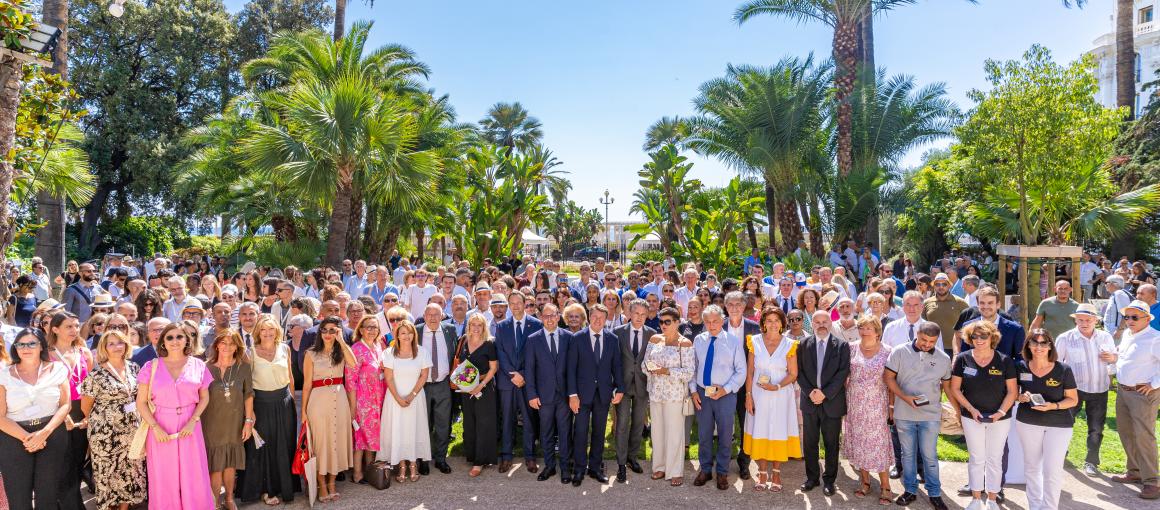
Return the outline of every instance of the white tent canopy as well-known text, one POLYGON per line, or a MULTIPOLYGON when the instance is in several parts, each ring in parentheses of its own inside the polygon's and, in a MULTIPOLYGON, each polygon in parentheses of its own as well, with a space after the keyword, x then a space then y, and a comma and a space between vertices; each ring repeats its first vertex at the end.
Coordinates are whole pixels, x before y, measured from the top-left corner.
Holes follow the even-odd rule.
POLYGON ((546 238, 539 235, 530 230, 525 229, 523 233, 522 240, 523 243, 529 245, 541 245, 545 246, 549 245, 550 241, 546 238))

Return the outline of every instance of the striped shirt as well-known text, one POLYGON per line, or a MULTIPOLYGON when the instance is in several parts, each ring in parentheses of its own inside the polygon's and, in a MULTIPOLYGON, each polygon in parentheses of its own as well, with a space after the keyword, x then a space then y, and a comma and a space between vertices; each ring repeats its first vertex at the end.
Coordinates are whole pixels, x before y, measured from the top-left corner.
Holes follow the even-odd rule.
POLYGON ((1091 338, 1084 337, 1077 328, 1073 328, 1062 333, 1056 341, 1056 350, 1058 354, 1058 361, 1066 364, 1071 368, 1076 381, 1078 390, 1087 393, 1102 393, 1109 391, 1111 379, 1109 367, 1114 366, 1099 359, 1101 351, 1116 352, 1116 347, 1113 337, 1107 332, 1100 329, 1095 329, 1091 338))

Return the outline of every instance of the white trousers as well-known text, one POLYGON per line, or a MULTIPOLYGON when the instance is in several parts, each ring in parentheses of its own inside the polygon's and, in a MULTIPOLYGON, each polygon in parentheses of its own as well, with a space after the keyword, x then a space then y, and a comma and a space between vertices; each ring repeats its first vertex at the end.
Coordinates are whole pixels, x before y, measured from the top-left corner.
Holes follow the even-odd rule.
POLYGON ((1030 510, 1058 510, 1063 477, 1065 457, 1072 434, 1072 428, 1038 426, 1019 422, 1015 427, 1023 448, 1027 498, 1030 510))
POLYGON ((686 439, 685 424, 685 417, 682 410, 684 402, 658 402, 650 400, 649 406, 651 418, 652 457, 652 470, 664 472, 666 480, 683 476, 684 459, 686 439))
POLYGON ((969 454, 968 467, 968 481, 971 491, 998 493, 1001 488, 1003 474, 1002 461, 1003 453, 1014 418, 988 423, 980 423, 969 417, 962 417, 962 424, 969 454))

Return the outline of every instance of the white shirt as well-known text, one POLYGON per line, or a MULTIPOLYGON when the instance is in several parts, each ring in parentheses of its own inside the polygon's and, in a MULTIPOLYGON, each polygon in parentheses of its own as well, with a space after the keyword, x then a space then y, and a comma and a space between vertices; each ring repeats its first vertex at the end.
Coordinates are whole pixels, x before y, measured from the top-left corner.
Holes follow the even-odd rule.
POLYGON ((1132 300, 1131 296, 1123 289, 1119 289, 1113 293, 1106 306, 1103 319, 1105 329, 1109 332, 1114 334, 1119 327, 1122 320, 1122 315, 1119 310, 1128 305, 1132 300))
POLYGON ((1061 334, 1056 340, 1056 350, 1059 362, 1067 364, 1072 370, 1079 391, 1090 393, 1100 393, 1108 391, 1110 387, 1110 369, 1112 365, 1099 360, 1099 356, 1103 351, 1112 352, 1116 351, 1114 340, 1109 332, 1096 328, 1090 338, 1084 336, 1076 327, 1061 334))
POLYGON ((698 289, 689 290, 687 286, 683 286, 674 291, 674 299, 679 308, 681 316, 683 317, 687 316, 687 312, 688 304, 691 300, 696 298, 698 289))
POLYGON ((33 291, 35 296, 38 301, 43 301, 49 298, 51 292, 52 284, 47 271, 45 273, 41 274, 32 273, 31 275, 36 282, 36 286, 33 291))
POLYGON ((166 318, 175 323, 181 321, 182 313, 186 305, 194 305, 201 306, 201 302, 192 296, 187 294, 184 300, 179 303, 175 301, 175 298, 171 298, 163 304, 163 313, 166 318))
POLYGON ((361 277, 356 274, 346 277, 344 284, 344 291, 350 295, 352 300, 356 300, 363 295, 363 290, 368 284, 367 276, 365 274, 361 277))
MULTIPOLYGON (((438 345, 439 362, 438 365, 438 373, 433 374, 433 382, 438 382, 442 381, 448 376, 450 369, 447 359, 447 351, 452 348, 447 347, 446 339, 441 326, 437 324, 434 331, 435 335, 435 340, 438 345)), ((424 325, 420 331, 423 336, 421 348, 427 351, 428 356, 432 361, 432 372, 436 371, 435 364, 435 353, 432 348, 431 341, 432 330, 428 329, 427 325, 424 325)))
POLYGON ((1134 334, 1129 330, 1124 331, 1122 340, 1118 350, 1119 356, 1116 366, 1117 379, 1120 384, 1131 386, 1146 383, 1153 388, 1160 388, 1160 331, 1145 326, 1141 332, 1134 334))
MULTIPOLYGON (((912 340, 910 334, 912 324, 913 326, 914 336, 916 339, 923 324, 929 322, 920 317, 915 323, 910 323, 904 315, 903 317, 892 321, 887 324, 883 330, 881 343, 891 349, 900 345, 909 344, 912 340)), ((935 345, 942 345, 942 336, 940 332, 939 343, 935 345)))
POLYGON ((1090 260, 1081 264, 1079 276, 1080 276, 1080 285, 1090 285, 1093 279, 1100 271, 1100 267, 1090 260))
POLYGON ((6 417, 14 421, 25 421, 52 416, 58 410, 61 396, 60 386, 68 380, 68 370, 62 362, 41 363, 41 371, 34 384, 28 384, 15 375, 15 368, 6 366, 0 372, 0 384, 5 388, 7 409, 6 417))
POLYGON ((967 294, 966 299, 969 307, 976 307, 976 309, 978 305, 977 300, 977 291, 967 294))
POLYGON ((545 338, 550 352, 559 353, 559 336, 560 332, 559 328, 552 331, 548 331, 545 327, 544 332, 545 338))
POLYGON ((401 300, 407 307, 412 316, 418 317, 422 316, 429 300, 438 290, 434 285, 413 285, 402 291, 401 300))

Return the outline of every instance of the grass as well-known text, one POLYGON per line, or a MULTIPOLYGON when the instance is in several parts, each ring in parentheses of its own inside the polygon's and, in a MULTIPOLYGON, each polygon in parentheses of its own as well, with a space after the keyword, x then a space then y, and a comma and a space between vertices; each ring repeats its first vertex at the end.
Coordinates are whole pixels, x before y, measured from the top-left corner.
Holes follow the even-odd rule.
MULTIPOLYGON (((1126 456, 1116 430, 1117 426, 1115 410, 1116 394, 1113 390, 1109 395, 1108 410, 1100 457, 1101 461, 1100 470, 1106 473, 1120 474, 1126 472, 1126 456)), ((1085 409, 1076 419, 1067 457, 1067 463, 1071 466, 1078 468, 1083 466, 1086 449, 1087 426, 1085 409)), ((968 458, 966 446, 961 436, 939 436, 938 443, 938 456, 941 461, 956 462, 966 462, 968 458)), ((462 441, 463 437, 462 422, 453 423, 452 430, 455 437, 451 445, 451 456, 463 456, 462 441)), ((609 460, 615 459, 615 444, 611 416, 606 430, 604 459, 609 460)), ((697 427, 694 419, 687 458, 696 459, 698 454, 698 445, 694 439, 697 437, 697 427)), ((643 443, 641 459, 650 459, 652 454, 651 442, 647 437, 643 443)), ((517 430, 514 458, 519 459, 523 457, 521 436, 517 430)), ((740 442, 740 435, 735 433, 733 449, 736 450, 740 442)))

